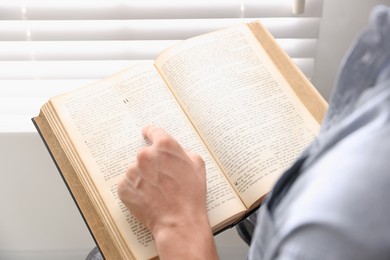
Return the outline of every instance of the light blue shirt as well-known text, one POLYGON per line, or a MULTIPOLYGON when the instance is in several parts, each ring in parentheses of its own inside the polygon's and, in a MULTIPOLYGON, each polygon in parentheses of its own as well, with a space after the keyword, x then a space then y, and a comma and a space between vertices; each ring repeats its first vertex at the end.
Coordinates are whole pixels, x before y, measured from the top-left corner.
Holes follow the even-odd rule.
POLYGON ((369 26, 359 36, 346 57, 339 75, 337 84, 329 105, 329 109, 317 139, 305 151, 295 164, 276 185, 271 195, 256 215, 251 216, 252 220, 257 215, 257 221, 247 259, 354 259, 390 259, 390 82, 390 8, 380 6, 373 11, 369 26))

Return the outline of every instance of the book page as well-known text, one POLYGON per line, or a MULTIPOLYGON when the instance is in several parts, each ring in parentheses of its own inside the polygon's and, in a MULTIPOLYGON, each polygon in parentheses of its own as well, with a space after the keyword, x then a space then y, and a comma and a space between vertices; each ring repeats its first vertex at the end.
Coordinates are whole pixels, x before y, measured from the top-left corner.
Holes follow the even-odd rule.
POLYGON ((147 144, 140 130, 145 126, 153 124, 165 128, 186 149, 199 153, 205 161, 207 170, 208 210, 211 225, 216 225, 222 221, 230 214, 237 214, 245 209, 241 202, 202 143, 198 136, 162 80, 152 64, 148 63, 132 67, 105 80, 83 88, 72 93, 55 98, 52 102, 59 117, 66 126, 69 136, 89 175, 80 177, 90 188, 98 204, 100 200, 108 207, 101 212, 109 212, 109 217, 105 217, 108 224, 117 223, 111 227, 117 230, 122 236, 117 238, 119 245, 123 236, 125 244, 138 244, 133 250, 135 255, 139 255, 148 258, 156 254, 153 238, 147 229, 138 222, 120 201, 117 195, 117 185, 125 172, 129 163, 134 162, 138 150, 147 144), (101 198, 95 193, 100 192, 101 198))
POLYGON ((270 190, 275 181, 283 171, 296 157, 307 144, 312 140, 319 130, 319 125, 301 103, 246 25, 242 25, 197 37, 178 44, 164 52, 156 61, 156 66, 174 92, 189 117, 230 180, 232 184, 240 194, 248 208, 261 197, 270 190))

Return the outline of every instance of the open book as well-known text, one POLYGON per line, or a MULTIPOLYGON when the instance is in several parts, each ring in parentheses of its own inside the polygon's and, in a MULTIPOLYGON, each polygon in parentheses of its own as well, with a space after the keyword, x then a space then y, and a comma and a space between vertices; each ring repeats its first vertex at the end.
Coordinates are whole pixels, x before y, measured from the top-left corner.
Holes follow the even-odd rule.
POLYGON ((153 124, 162 127, 168 132, 186 149, 199 153, 205 159, 207 174, 207 197, 209 220, 215 233, 235 223, 249 211, 257 207, 283 171, 316 135, 327 105, 323 99, 261 24, 257 22, 232 27, 185 40, 164 51, 153 63, 144 63, 130 67, 108 78, 66 94, 51 98, 41 109, 39 116, 32 119, 45 142, 100 249, 107 259, 149 259, 157 256, 153 238, 146 228, 139 223, 119 200, 117 194, 117 184, 126 171, 128 164, 134 161, 138 149, 147 144, 141 133, 142 127, 153 124))

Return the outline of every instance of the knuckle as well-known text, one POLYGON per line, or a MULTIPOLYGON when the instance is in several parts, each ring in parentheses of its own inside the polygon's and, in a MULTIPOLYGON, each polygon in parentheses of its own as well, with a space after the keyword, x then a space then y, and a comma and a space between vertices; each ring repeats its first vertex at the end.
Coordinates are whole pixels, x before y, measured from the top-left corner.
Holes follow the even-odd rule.
POLYGON ((175 142, 170 136, 166 135, 162 135, 158 140, 156 143, 156 146, 162 148, 172 148, 175 144, 175 142))
POLYGON ((126 189, 129 185, 129 184, 133 183, 137 180, 138 176, 137 166, 135 165, 130 165, 128 169, 125 174, 125 176, 122 180, 122 184, 126 189))
POLYGON ((125 178, 129 179, 131 180, 133 175, 133 171, 132 170, 133 166, 131 165, 130 165, 125 173, 125 178))
POLYGON ((193 153, 192 156, 193 160, 197 162, 198 163, 203 162, 203 161, 202 157, 198 154, 197 153, 193 153))
POLYGON ((143 148, 139 150, 138 151, 136 157, 137 161, 140 163, 144 162, 145 161, 149 161, 151 159, 152 155, 151 150, 146 147, 147 148, 143 148))
POLYGON ((118 196, 122 201, 122 199, 124 196, 125 191, 124 182, 122 179, 118 184, 117 191, 118 196))
POLYGON ((205 167, 205 163, 202 157, 197 153, 191 153, 190 156, 191 159, 198 167, 203 168, 205 167))
POLYGON ((122 202, 126 201, 127 196, 128 192, 127 186, 124 180, 123 180, 118 183, 117 192, 117 194, 119 198, 122 202))
POLYGON ((194 159, 199 166, 199 167, 204 168, 205 168, 205 163, 203 159, 199 154, 195 154, 194 157, 194 159))

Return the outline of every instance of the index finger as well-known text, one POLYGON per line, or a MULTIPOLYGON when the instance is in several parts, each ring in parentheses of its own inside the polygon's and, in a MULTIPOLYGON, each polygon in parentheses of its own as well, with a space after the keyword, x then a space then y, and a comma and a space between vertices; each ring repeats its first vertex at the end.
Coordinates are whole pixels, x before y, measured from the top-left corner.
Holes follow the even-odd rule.
POLYGON ((142 129, 142 132, 145 138, 147 138, 152 144, 154 140, 158 140, 160 138, 168 135, 162 128, 152 125, 151 125, 142 129))

